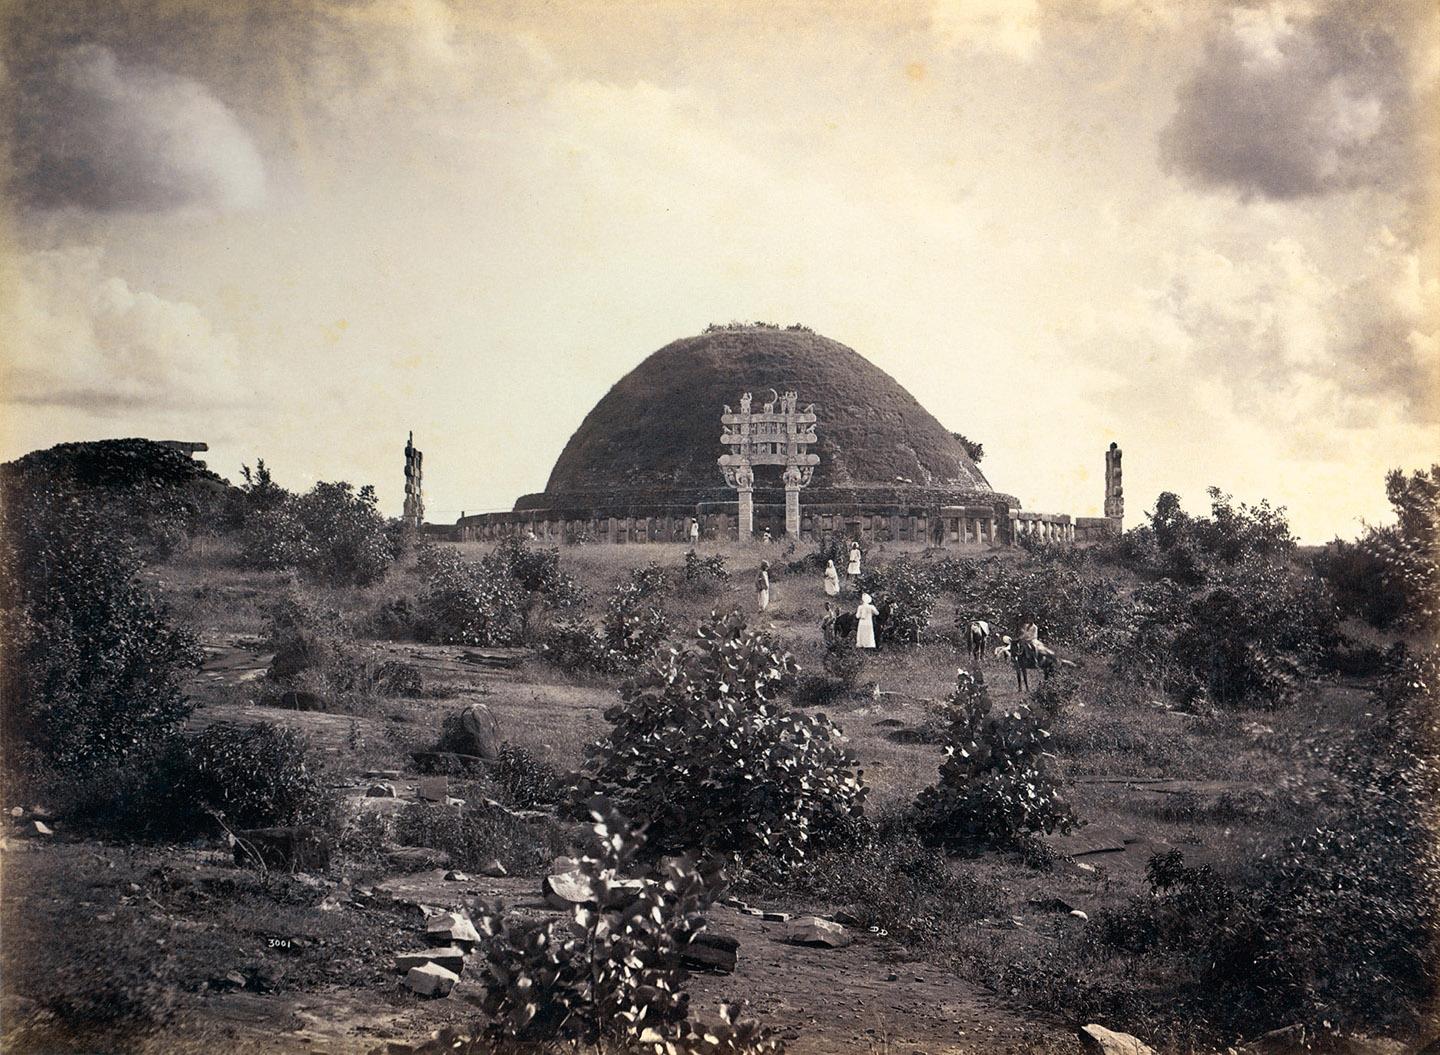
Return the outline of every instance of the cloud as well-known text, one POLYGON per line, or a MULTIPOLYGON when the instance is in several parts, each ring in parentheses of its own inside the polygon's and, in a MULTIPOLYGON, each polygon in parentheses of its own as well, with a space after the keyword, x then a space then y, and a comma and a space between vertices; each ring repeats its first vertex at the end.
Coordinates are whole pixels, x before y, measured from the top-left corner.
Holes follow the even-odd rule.
POLYGON ((1362 260, 1341 278, 1328 275, 1297 240, 1283 236, 1244 256, 1230 256, 1203 245, 1170 258, 1161 284, 1139 293, 1140 304, 1113 315, 1114 330, 1125 330, 1143 352, 1123 368, 1127 383, 1141 391, 1186 391, 1201 383, 1215 388, 1230 411, 1278 435, 1308 443, 1337 431, 1401 424, 1430 427, 1440 422, 1440 283, 1424 277, 1418 252, 1386 229, 1379 231, 1365 250, 1362 260))
POLYGON ((253 207, 264 197, 265 175, 260 153, 232 111, 199 82, 150 67, 122 62, 110 49, 94 43, 67 48, 18 78, 15 158, 22 193, 32 204, 48 207, 75 206, 100 211, 163 211, 191 205, 228 210, 253 207))
POLYGON ((1159 138, 1161 161, 1170 169, 1206 186, 1220 186, 1271 199, 1292 199, 1362 186, 1390 184, 1402 169, 1412 107, 1402 37, 1407 23, 1401 4, 1334 4, 1319 13, 1279 1, 1263 7, 1235 7, 1216 23, 1197 71, 1178 91, 1178 110, 1159 138))
POLYGON ((965 46, 975 50, 993 52, 1024 60, 1032 58, 1040 39, 1041 6, 1038 0, 935 0, 931 9, 931 23, 934 30, 946 43, 965 46))
POLYGON ((102 414, 139 409, 183 409, 245 402, 236 367, 236 341, 232 335, 216 332, 198 307, 133 289, 124 279, 104 274, 101 251, 93 246, 27 253, 14 264, 16 283, 0 307, 0 332, 6 332, 8 345, 0 386, 4 402, 23 406, 81 408, 102 414))

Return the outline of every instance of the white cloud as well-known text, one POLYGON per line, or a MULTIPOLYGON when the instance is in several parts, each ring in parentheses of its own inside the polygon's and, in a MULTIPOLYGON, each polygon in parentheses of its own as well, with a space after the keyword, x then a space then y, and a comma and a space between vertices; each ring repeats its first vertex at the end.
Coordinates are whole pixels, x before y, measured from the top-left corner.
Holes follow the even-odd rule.
POLYGON ((1024 60, 1032 58, 1040 39, 1041 6, 1039 0, 934 0, 930 13, 933 30, 948 44, 968 47, 975 50, 995 52, 1024 60))
POLYGON ((197 307, 133 289, 123 278, 106 274, 100 250, 91 246, 28 253, 15 264, 18 280, 0 310, 0 328, 7 336, 4 382, 0 389, 8 403, 44 407, 78 407, 104 415, 140 409, 192 408, 246 402, 238 372, 236 341, 232 335, 216 332, 197 307))

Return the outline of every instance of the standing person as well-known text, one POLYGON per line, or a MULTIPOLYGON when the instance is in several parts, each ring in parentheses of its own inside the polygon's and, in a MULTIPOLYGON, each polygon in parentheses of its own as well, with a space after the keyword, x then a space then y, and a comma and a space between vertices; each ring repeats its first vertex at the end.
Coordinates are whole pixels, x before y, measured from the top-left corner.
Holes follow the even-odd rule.
POLYGON ((836 632, 836 625, 837 613, 833 604, 827 601, 824 605, 824 613, 820 625, 823 641, 828 646, 834 643, 836 632))
POLYGON ((876 648, 874 625, 873 619, 878 613, 878 609, 871 603, 872 597, 867 593, 862 595, 861 601, 856 611, 857 624, 856 635, 856 647, 872 649, 876 648))
POLYGON ((838 573, 833 560, 828 560, 824 575, 824 589, 827 596, 834 597, 838 596, 840 592, 840 586, 838 573))
POLYGON ((770 596, 770 582, 768 574, 769 561, 762 561, 757 577, 755 586, 757 594, 757 611, 764 612, 768 607, 770 596))
POLYGON ((689 538, 692 546, 696 545, 700 539, 701 532, 698 518, 692 518, 690 523, 689 532, 689 538))
POLYGON ((858 576, 861 571, 861 552, 858 542, 851 541, 849 552, 849 560, 847 568, 847 576, 852 577, 858 576))

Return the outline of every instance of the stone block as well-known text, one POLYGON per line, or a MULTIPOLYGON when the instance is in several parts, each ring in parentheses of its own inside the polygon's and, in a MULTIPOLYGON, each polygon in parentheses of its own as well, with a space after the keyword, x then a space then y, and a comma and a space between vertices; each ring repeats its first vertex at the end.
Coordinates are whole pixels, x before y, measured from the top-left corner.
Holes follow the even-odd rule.
POLYGON ((410 968, 406 976, 406 985, 412 991, 423 997, 447 997, 459 980, 459 976, 434 962, 410 968))
POLYGON ((785 925, 784 940, 791 943, 833 948, 843 947, 853 942, 853 937, 843 925, 814 916, 799 917, 785 925))
POLYGON ((732 973, 737 967, 739 941, 736 938, 703 932, 693 938, 682 954, 682 963, 686 968, 711 971, 719 973, 732 973))
POLYGON ((458 976, 464 971, 466 952, 453 944, 440 947, 398 954, 396 958, 396 972, 406 975, 411 969, 430 963, 435 963, 458 976))
POLYGON ((237 831, 233 857, 239 865, 254 865, 256 856, 268 868, 286 871, 326 872, 329 868, 332 844, 325 833, 315 828, 296 825, 237 831))
POLYGON ((435 946, 454 946, 467 951, 475 946, 481 938, 469 918, 461 912, 450 911, 440 913, 426 920, 426 941, 435 946))

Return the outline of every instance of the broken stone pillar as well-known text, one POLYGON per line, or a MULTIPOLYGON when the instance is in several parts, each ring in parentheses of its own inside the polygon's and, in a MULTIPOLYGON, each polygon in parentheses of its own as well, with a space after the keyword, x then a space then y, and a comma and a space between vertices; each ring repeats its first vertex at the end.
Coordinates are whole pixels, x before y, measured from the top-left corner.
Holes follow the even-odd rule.
POLYGON ((1123 532, 1124 506, 1121 459, 1122 453, 1116 443, 1112 441, 1105 455, 1105 471, 1106 491, 1104 503, 1104 516, 1113 521, 1116 533, 1123 532))
POLYGON ((405 493, 402 520, 410 527, 417 530, 423 525, 424 511, 422 489, 422 452, 413 446, 413 432, 410 432, 405 449, 405 493))

